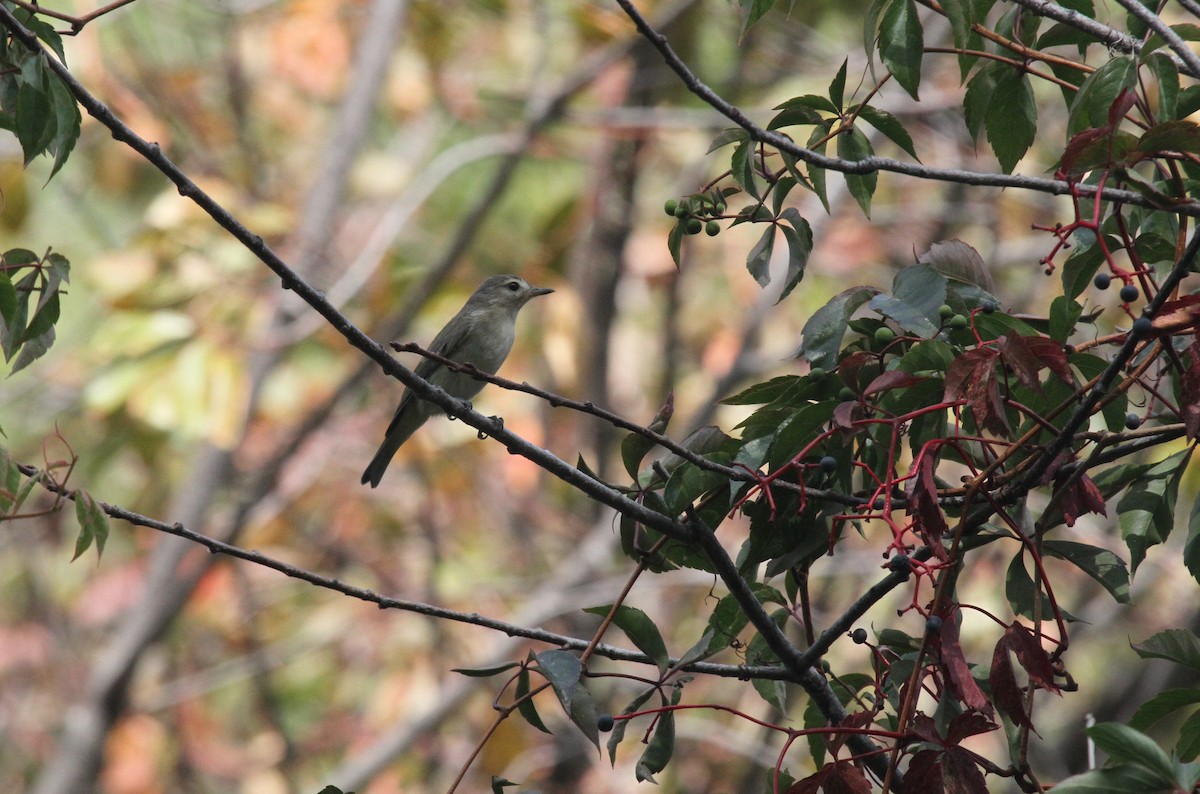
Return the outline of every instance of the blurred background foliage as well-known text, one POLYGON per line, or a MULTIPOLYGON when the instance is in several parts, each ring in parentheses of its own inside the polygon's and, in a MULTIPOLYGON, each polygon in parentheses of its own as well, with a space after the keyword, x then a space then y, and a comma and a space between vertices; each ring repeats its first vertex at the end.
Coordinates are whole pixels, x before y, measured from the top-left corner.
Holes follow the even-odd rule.
MULTIPOLYGON (((959 236, 983 252, 1007 306, 1043 313, 1040 258, 1052 243, 1029 224, 1070 215, 1067 203, 1051 197, 882 178, 868 221, 836 177, 830 179, 832 212, 795 193, 816 237, 806 280, 779 306, 742 266, 757 229, 686 240, 684 266, 677 271, 667 251, 663 200, 700 190, 722 167, 706 146, 723 124, 639 43, 616 5, 542 0, 400 3, 384 70, 373 85, 355 64, 386 0, 160 0, 121 7, 65 41, 69 65, 80 80, 293 263, 377 338, 427 341, 484 276, 510 271, 558 291, 521 317, 517 347, 500 374, 593 402, 645 423, 673 390, 675 438, 706 422, 732 429, 746 410, 714 403, 749 383, 801 367, 793 358, 805 319, 832 295, 853 284, 882 284, 935 240, 959 236), (349 139, 337 137, 353 96, 366 96, 372 112, 349 139), (557 96, 565 79, 581 90, 557 96)), ((17 142, 0 137, 0 222, 7 245, 66 253, 74 267, 54 350, 3 384, 5 444, 16 459, 43 467, 78 455, 69 483, 109 501, 386 594, 584 636, 597 622, 579 609, 612 601, 630 564, 617 554, 612 515, 460 423, 432 421, 407 445, 377 491, 358 483, 401 392, 281 291, 275 278, 144 162, 88 119, 70 163, 47 185, 48 160, 23 171, 17 142)), ((210 559, 148 529, 116 523, 104 555, 70 562, 76 529, 67 510, 4 524, 0 545, 0 791, 55 791, 54 771, 85 751, 67 741, 88 713, 107 721, 91 749, 96 789, 114 794, 316 791, 329 781, 371 793, 444 791, 493 716, 489 685, 448 671, 523 655, 530 645, 475 628, 366 605, 244 563, 210 559)), ((703 80, 762 120, 786 97, 822 92, 846 53, 859 50, 865 1, 800 3, 742 34, 737 3, 644 3, 703 80)), ((1120 606, 1074 570, 1056 571, 1060 602, 1096 628, 1076 633, 1072 672, 1084 691, 1041 713, 1037 725, 1065 771, 1082 750, 1082 714, 1115 717, 1160 684, 1151 665, 1114 681, 1113 670, 1136 662, 1127 644, 1161 626, 1195 624, 1188 578, 1168 553, 1151 555, 1134 582, 1140 623, 1125 627, 1120 606)), ((611 770, 544 701, 554 740, 510 720, 489 743, 465 786, 479 792, 495 774, 550 792, 634 791, 633 748, 611 770)), ((660 778, 662 791, 755 791, 776 761, 758 730, 714 711, 681 716, 676 760, 660 778)), ((891 84, 878 104, 905 119, 924 163, 995 170, 991 154, 977 154, 961 123, 957 62, 928 56, 919 109, 891 84)), ((475 403, 527 438, 617 479, 616 434, 597 421, 491 386, 475 403)), ((701 634, 713 581, 685 570, 640 581, 629 601, 654 616, 677 654, 701 634)), ((878 544, 863 542, 823 562, 813 586, 818 617, 878 577, 878 544)), ((702 679, 689 687, 689 702, 718 701, 766 716, 770 711, 748 684, 702 679)), ((1051 166, 1066 126, 1054 102, 1039 119, 1041 139, 1019 170, 1037 175, 1051 166)), ((1003 559, 979 562, 961 600, 1002 611, 1003 559)), ((1112 523, 1088 515, 1073 535, 1121 551, 1112 523)), ((878 629, 893 622, 904 593, 869 614, 878 629)), ((851 86, 867 69, 861 52, 850 55, 851 86)), ((722 528, 736 549, 739 521, 722 528)), ((27 509, 52 506, 43 493, 27 509)))

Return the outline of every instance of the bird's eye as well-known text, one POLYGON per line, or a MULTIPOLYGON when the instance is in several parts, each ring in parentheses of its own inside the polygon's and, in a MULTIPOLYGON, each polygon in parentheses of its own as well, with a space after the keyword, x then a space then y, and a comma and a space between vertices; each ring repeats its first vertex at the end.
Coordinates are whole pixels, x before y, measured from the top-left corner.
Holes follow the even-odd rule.
POLYGON ((519 282, 515 281, 511 281, 506 284, 508 290, 511 292, 515 292, 519 291, 520 287, 519 282))

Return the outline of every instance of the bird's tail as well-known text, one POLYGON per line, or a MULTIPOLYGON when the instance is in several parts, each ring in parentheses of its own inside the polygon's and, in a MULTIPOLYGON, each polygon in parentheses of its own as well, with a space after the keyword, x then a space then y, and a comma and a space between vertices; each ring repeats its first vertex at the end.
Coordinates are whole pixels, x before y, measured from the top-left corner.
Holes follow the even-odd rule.
POLYGON ((373 488, 377 487, 383 475, 400 446, 425 422, 429 415, 429 411, 425 409, 426 403, 418 400, 413 400, 401 408, 389 426, 382 444, 364 471, 360 483, 368 484, 373 488))

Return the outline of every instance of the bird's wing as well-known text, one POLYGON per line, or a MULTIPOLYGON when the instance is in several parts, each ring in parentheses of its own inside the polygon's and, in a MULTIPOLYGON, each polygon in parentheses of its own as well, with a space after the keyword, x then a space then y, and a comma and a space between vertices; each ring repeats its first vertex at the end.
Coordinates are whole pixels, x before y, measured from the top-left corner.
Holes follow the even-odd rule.
MULTIPOLYGON (((432 352, 448 358, 455 358, 471 328, 472 323, 468 322, 456 323, 457 315, 434 338, 427 349, 432 352)), ((417 398, 411 390, 406 388, 389 427, 389 432, 400 423, 407 407, 417 398)), ((429 380, 444 365, 432 359, 423 358, 413 371, 424 379, 429 380)))

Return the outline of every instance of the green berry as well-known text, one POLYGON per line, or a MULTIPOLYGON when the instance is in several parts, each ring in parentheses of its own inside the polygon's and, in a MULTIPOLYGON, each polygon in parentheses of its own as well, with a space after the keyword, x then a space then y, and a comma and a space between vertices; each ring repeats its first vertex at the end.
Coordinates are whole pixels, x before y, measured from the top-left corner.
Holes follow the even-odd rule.
POLYGON ((684 202, 678 203, 673 212, 674 217, 681 219, 690 216, 690 207, 684 202))
POLYGON ((703 224, 698 218, 691 218, 686 221, 685 230, 687 234, 694 235, 699 233, 703 229, 703 224))
POLYGON ((880 326, 874 333, 874 341, 878 344, 885 345, 893 341, 896 337, 896 333, 890 328, 886 326, 880 326))
POLYGON ((1093 280, 1095 287, 1101 290, 1105 290, 1111 285, 1111 276, 1106 273, 1098 273, 1093 280))
POLYGON ((824 378, 828 372, 826 370, 820 367, 811 367, 809 373, 810 378, 817 380, 824 378))
POLYGON ((1140 295, 1140 292, 1137 286, 1133 284, 1127 284, 1121 288, 1119 295, 1120 299, 1125 303, 1129 303, 1137 300, 1140 295))
POLYGON ((969 323, 967 317, 961 314, 957 314, 950 318, 949 325, 954 330, 961 330, 966 329, 969 323))
POLYGON ((839 391, 837 396, 840 402, 845 402, 855 400, 857 399, 857 395, 853 390, 848 387, 842 387, 839 391))
POLYGON ((664 205, 664 210, 667 215, 674 216, 678 207, 679 202, 675 199, 668 199, 664 205))
POLYGON ((952 307, 947 304, 944 304, 939 307, 939 315, 944 320, 954 316, 956 312, 952 307))
POLYGON ((1135 413, 1128 413, 1125 418, 1124 423, 1127 429, 1134 430, 1138 428, 1142 423, 1141 417, 1135 413))
POLYGON ((705 226, 705 231, 708 236, 715 236, 719 234, 721 230, 720 224, 714 220, 709 220, 705 226))

